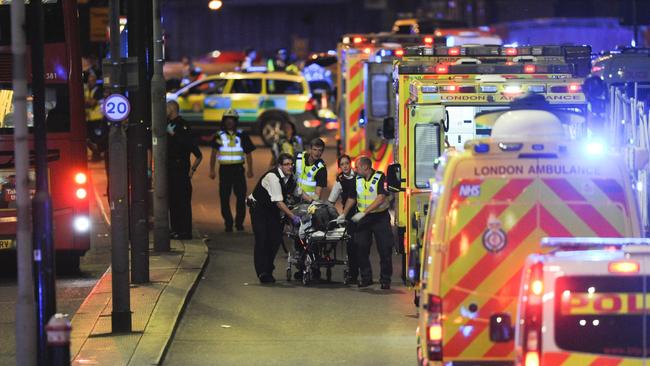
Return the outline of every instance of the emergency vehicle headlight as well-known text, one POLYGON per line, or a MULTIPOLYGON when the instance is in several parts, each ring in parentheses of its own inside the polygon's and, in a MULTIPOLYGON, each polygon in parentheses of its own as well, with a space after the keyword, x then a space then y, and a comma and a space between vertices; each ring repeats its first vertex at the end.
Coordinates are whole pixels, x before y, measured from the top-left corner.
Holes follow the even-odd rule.
POLYGON ((480 87, 480 91, 483 93, 493 93, 497 92, 498 89, 497 86, 493 85, 481 85, 480 87))
POLYGON ((594 155, 598 156, 603 154, 604 152, 604 146, 602 143, 598 142, 588 142, 585 148, 588 155, 594 155))
POLYGON ((546 89, 547 88, 543 85, 531 85, 528 87, 528 91, 534 93, 545 93, 546 89))
POLYGON ((350 42, 350 37, 343 37, 342 43, 347 44, 351 43, 350 42))
POLYGON ((474 145, 474 149, 475 153, 485 153, 489 152, 490 148, 490 145, 488 144, 481 143, 479 144, 474 145))
POLYGON ((77 232, 85 232, 89 230, 90 228, 90 221, 88 217, 86 216, 79 216, 75 218, 73 222, 74 228, 77 232))
POLYGON ((506 85, 504 89, 504 93, 509 94, 516 94, 521 93, 521 86, 519 85, 506 85))
POLYGON ((422 93, 437 93, 438 91, 438 87, 436 86, 422 86, 421 89, 422 93))

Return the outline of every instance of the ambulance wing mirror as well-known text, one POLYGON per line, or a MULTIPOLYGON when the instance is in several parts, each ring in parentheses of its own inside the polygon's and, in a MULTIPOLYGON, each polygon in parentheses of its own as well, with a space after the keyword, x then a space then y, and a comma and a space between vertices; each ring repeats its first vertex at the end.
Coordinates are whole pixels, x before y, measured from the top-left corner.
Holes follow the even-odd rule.
POLYGON ((514 329, 512 325, 512 321, 510 315, 506 313, 496 313, 491 316, 490 319, 489 337, 492 342, 503 343, 511 341, 514 337, 514 329))
POLYGON ((383 121, 382 131, 382 135, 384 139, 390 140, 395 138, 395 121, 393 117, 385 117, 383 121))
POLYGON ((605 112, 605 104, 607 97, 607 86, 604 80, 597 76, 590 76, 585 79, 582 88, 583 92, 588 102, 590 103, 592 112, 600 114, 605 112))
POLYGON ((401 166, 399 163, 395 163, 388 166, 386 175, 388 190, 392 192, 399 192, 404 190, 401 187, 402 180, 401 175, 401 166))

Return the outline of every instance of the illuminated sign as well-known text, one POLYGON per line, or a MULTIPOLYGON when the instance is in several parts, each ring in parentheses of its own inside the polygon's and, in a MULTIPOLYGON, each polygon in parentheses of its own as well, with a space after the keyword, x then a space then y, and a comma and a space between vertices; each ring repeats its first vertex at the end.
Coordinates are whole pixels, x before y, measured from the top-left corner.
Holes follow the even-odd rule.
POLYGON ((650 308, 650 294, 636 293, 577 293, 566 291, 562 294, 561 301, 561 315, 617 315, 638 314, 642 313, 650 308))

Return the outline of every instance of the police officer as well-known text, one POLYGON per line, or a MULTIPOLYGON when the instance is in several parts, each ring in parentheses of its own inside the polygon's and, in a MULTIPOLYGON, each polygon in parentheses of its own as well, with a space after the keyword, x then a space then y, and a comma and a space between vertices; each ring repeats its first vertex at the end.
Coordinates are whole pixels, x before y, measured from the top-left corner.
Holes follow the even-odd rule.
POLYGON ((366 287, 372 285, 372 271, 369 256, 373 235, 377 244, 377 248, 380 258, 380 283, 382 289, 390 289, 392 270, 392 256, 393 238, 390 223, 388 192, 385 187, 385 177, 383 173, 372 169, 370 158, 362 157, 358 159, 357 168, 356 187, 346 205, 343 214, 347 214, 355 204, 358 212, 352 216, 351 220, 357 224, 357 229, 355 235, 355 242, 358 248, 357 255, 361 280, 357 286, 366 287))
POLYGON ((325 145, 322 139, 316 138, 311 141, 309 151, 301 153, 296 156, 296 176, 298 184, 303 192, 302 197, 308 202, 321 199, 322 190, 327 186, 327 169, 325 164, 321 157, 323 153, 325 145))
POLYGON ((282 153, 286 153, 292 156, 294 156, 299 153, 303 152, 303 140, 296 132, 296 127, 291 121, 283 121, 282 126, 283 133, 272 146, 272 158, 270 166, 273 167, 276 165, 278 156, 282 153))
POLYGON ((222 216, 224 220, 226 232, 233 232, 233 218, 230 206, 230 197, 233 190, 236 198, 236 207, 235 226, 238 231, 244 231, 243 224, 245 217, 246 179, 244 165, 245 160, 247 164, 247 178, 253 178, 253 164, 251 152, 256 149, 247 133, 236 128, 239 117, 237 112, 233 109, 228 109, 224 114, 222 120, 222 130, 217 133, 213 139, 210 163, 210 178, 215 180, 215 161, 219 160, 219 190, 222 216))
POLYGON ((167 131, 168 135, 167 142, 168 161, 167 159, 168 179, 169 205, 171 232, 172 238, 179 239, 192 239, 192 223, 191 200, 192 188, 191 179, 202 159, 202 153, 192 139, 189 128, 185 120, 178 115, 179 105, 174 101, 168 101, 167 106, 167 116, 168 120, 167 131), (190 169, 190 153, 196 157, 190 169))
POLYGON ((258 182, 248 200, 255 241, 254 252, 254 264, 257 275, 261 283, 274 283, 275 279, 272 274, 274 269, 274 260, 282 240, 282 234, 281 211, 297 226, 300 222, 300 218, 292 213, 283 201, 291 194, 298 196, 302 193, 292 175, 294 164, 292 155, 280 154, 277 166, 264 174, 258 182))

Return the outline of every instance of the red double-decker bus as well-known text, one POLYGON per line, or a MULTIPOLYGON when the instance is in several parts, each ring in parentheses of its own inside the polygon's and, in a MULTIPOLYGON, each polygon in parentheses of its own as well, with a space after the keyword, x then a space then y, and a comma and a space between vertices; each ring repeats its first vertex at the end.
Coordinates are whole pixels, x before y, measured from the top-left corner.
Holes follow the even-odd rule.
MULTIPOLYGON (((86 135, 79 35, 76 0, 42 0, 45 26, 45 97, 49 184, 53 210, 53 235, 57 257, 75 266, 79 265, 79 257, 87 251, 90 246, 89 189, 86 148, 86 135)), ((13 101, 10 5, 11 1, 0 1, 0 252, 15 251, 16 240, 15 177, 13 127, 13 101)), ((30 140, 30 180, 33 188, 35 183, 33 140, 30 140)), ((33 124, 32 101, 28 96, 27 105, 28 125, 31 133, 33 124)), ((28 83, 31 83, 29 44, 28 46, 27 63, 28 83)), ((27 39, 29 43, 30 15, 26 11, 27 39)))

